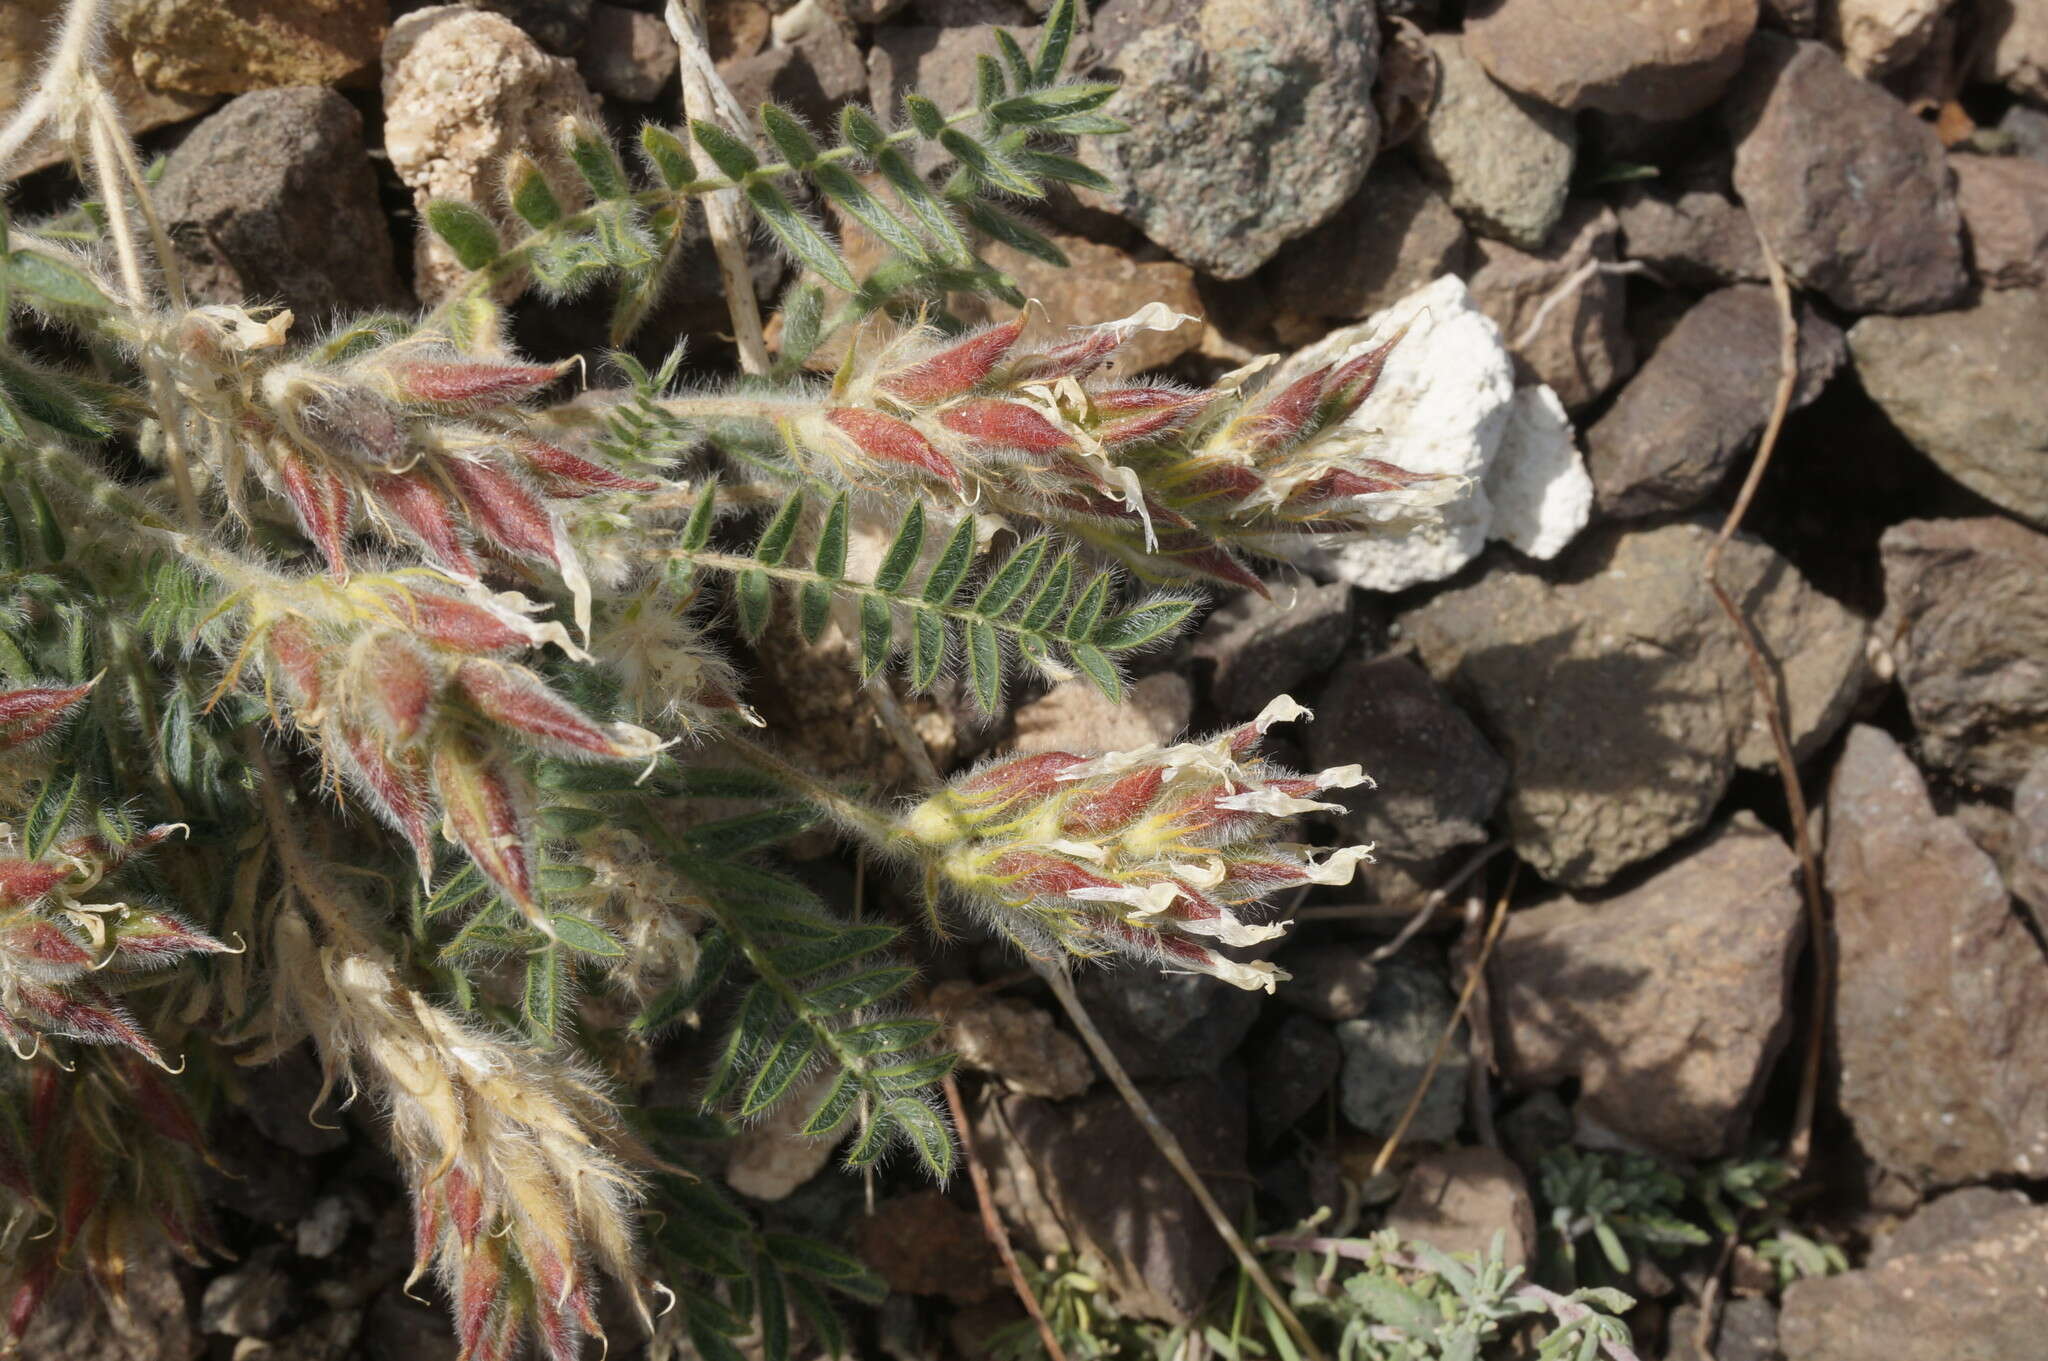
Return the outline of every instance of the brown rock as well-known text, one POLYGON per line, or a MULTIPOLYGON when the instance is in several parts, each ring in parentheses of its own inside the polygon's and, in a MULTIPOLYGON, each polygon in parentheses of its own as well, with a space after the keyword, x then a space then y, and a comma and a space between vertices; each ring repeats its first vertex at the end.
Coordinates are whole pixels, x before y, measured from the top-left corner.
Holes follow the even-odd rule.
POLYGON ((1227 719, 1250 718, 1277 694, 1306 692, 1300 688, 1340 662, 1352 634, 1353 618, 1350 588, 1340 583, 1321 585, 1305 581, 1297 587, 1270 598, 1247 592, 1225 601, 1207 617, 1191 648, 1192 657, 1213 664, 1210 699, 1227 719))
MULTIPOLYGON (((1745 284, 1710 294, 1689 308, 1608 410, 1587 432, 1587 462, 1601 510, 1609 516, 1631 517, 1692 508, 1714 493, 1737 460, 1752 447, 1769 416, 1779 380, 1782 351, 1780 311, 1769 289, 1745 284)), ((1793 398, 1796 407, 1812 401, 1844 361, 1847 351, 1841 330, 1809 309, 1800 309, 1799 382, 1793 398)))
POLYGON ((283 303, 310 329, 343 312, 409 308, 412 303, 396 272, 392 242, 364 144, 362 118, 347 100, 323 87, 300 87, 243 94, 201 122, 171 154, 155 196, 187 285, 195 301, 240 304, 245 298, 283 303))
POLYGON ((2048 103, 2048 10, 2033 0, 1981 0, 1976 9, 1981 30, 1979 77, 2003 84, 2037 104, 2048 103))
POLYGON ((1880 541, 1888 606, 1877 635, 1887 641, 1919 735, 1919 754, 1928 764, 1995 788, 2014 787, 2048 748, 2048 673, 2041 661, 2048 653, 2048 537, 1998 516, 1963 519, 1907 521, 1888 530, 1880 541))
POLYGON ((231 5, 212 0, 130 0, 119 9, 116 28, 133 50, 132 63, 141 82, 154 89, 201 95, 229 94, 276 87, 356 82, 366 78, 376 63, 388 24, 388 0, 239 0, 231 5))
POLYGON ((1386 1225, 1407 1240, 1427 1243, 1448 1254, 1471 1253, 1484 1261, 1496 1235, 1505 1231, 1504 1260, 1510 1267, 1528 1264, 1536 1246, 1535 1211, 1526 1179, 1515 1163, 1497 1150, 1476 1146, 1434 1150, 1417 1159, 1388 1215, 1386 1225))
MULTIPOLYGON (((1115 1092, 1107 1092, 1079 1103, 1061 1105, 1015 1096, 984 1103, 975 1120, 976 1139, 989 1164, 996 1202, 1032 1248, 1042 1252, 1075 1251, 1109 1284, 1120 1307, 1142 1316, 1178 1321, 1190 1317, 1206 1301, 1210 1287, 1231 1257, 1191 1195, 1115 1092)), ((1193 1149, 1227 1215, 1239 1214, 1249 1191, 1241 1176, 1247 1151, 1242 1087, 1210 1076, 1154 1086, 1146 1094, 1161 1122, 1193 1149)))
POLYGON ((1406 18, 1388 15, 1383 6, 1381 68, 1373 96, 1381 125, 1380 151, 1384 153, 1408 140, 1421 128, 1432 107, 1438 85, 1438 60, 1422 30, 1406 18))
MULTIPOLYGON (((996 53, 996 25, 949 27, 911 25, 886 27, 878 30, 866 57, 865 90, 872 107, 886 115, 895 115, 903 95, 913 90, 935 100, 941 109, 950 110, 972 106, 975 96, 977 57, 996 53)), ((919 168, 928 171, 949 160, 940 148, 919 139, 914 155, 919 168)), ((1033 35, 1029 29, 1011 27, 1006 31, 1030 52, 1033 35)))
POLYGON ((2013 1212, 2030 1213, 2032 1204, 2023 1192, 1976 1185, 1951 1191, 1925 1203, 1894 1229, 1876 1238, 1867 1265, 1873 1269, 1899 1258, 1941 1251, 1970 1241, 1994 1220, 2013 1212))
POLYGON ((1832 777, 1827 806, 1826 880, 1834 905, 1837 987, 1832 1022, 1840 1067, 1839 1101, 1863 1148, 1878 1163, 1908 1182, 1924 1186, 2006 1175, 2037 1176, 2048 1166, 2048 981, 2037 945, 2013 912, 1995 866, 1954 820, 1936 816, 1920 774, 1894 740, 1873 727, 1854 728, 1832 777))
POLYGON ((1797 861, 1776 835, 1743 812, 1694 850, 1638 887, 1593 904, 1569 898, 1512 914, 1491 964, 1503 1073, 1516 1086, 1541 1087, 1576 1078, 1581 1084, 1580 1109, 1599 1124, 1661 1153, 1701 1160, 1733 1152, 1745 1137, 1749 1115, 1790 1028, 1787 991, 1803 932, 1801 898, 1791 883, 1797 861))
POLYGON ((858 1256, 897 1293, 943 1297, 957 1304, 978 1304, 1007 1289, 1001 1263, 978 1218, 935 1189, 881 1201, 873 1214, 857 1220, 853 1240, 858 1256))
POLYGON ((2042 1339, 2048 1332, 2048 1208, 1996 1216, 1964 1243, 1888 1261, 1884 1266, 1791 1284, 1784 1296, 1779 1340, 1788 1361, 1963 1361, 2031 1361, 2041 1355, 2042 1339))
POLYGON ((711 57, 721 65, 730 59, 752 56, 765 46, 771 32, 772 16, 767 0, 710 0, 706 7, 706 27, 711 57))
POLYGON ((1532 253, 1498 241, 1482 240, 1478 243, 1479 266, 1467 281, 1474 301, 1499 328, 1517 361, 1518 381, 1547 383, 1568 409, 1578 409, 1597 399, 1634 367, 1635 357, 1624 319, 1625 284, 1618 275, 1599 272, 1599 263, 1615 261, 1618 226, 1613 212, 1594 201, 1571 205, 1541 249, 1532 253))
POLYGON ((1192 695, 1185 679, 1170 673, 1160 673, 1137 680, 1122 703, 1110 701, 1085 680, 1064 681, 1042 697, 1019 708, 1015 718, 1015 750, 1019 752, 1128 750, 1151 743, 1170 743, 1186 728, 1192 708, 1192 695))
POLYGON ((1843 54, 1847 65, 1858 77, 1871 78, 1901 69, 1927 49, 1936 32, 1938 21, 1954 0, 1834 0, 1824 11, 1824 37, 1843 54))
POLYGON ((1250 1110, 1255 1146, 1265 1149, 1287 1132, 1323 1098, 1338 1075, 1342 1060, 1341 1048, 1330 1027, 1306 1015, 1288 1013, 1249 1057, 1250 1110))
POLYGON ((592 89, 628 103, 655 102, 679 67, 678 50, 661 17, 599 2, 593 7, 588 33, 579 54, 579 65, 592 89))
POLYGON ((21 1361, 187 1361, 205 1354, 205 1342, 193 1325, 185 1295, 167 1248, 159 1240, 145 1252, 125 1262, 124 1291, 127 1309, 111 1311, 83 1271, 62 1271, 18 1340, 21 1361))
POLYGON ((1085 1048, 1071 1035, 1058 1029, 1049 1013, 1029 1003, 988 993, 963 980, 952 980, 933 988, 928 1004, 932 1014, 946 1025, 946 1043, 967 1066, 999 1076, 1010 1090, 1028 1096, 1060 1101, 1081 1095, 1093 1084, 1094 1070, 1085 1048))
POLYGON ((762 1201, 780 1201, 822 1170, 832 1159, 836 1138, 801 1135, 800 1129, 825 1095, 831 1077, 821 1074, 808 1078, 757 1122, 745 1126, 727 1146, 728 1159, 724 1171, 725 1182, 736 1192, 762 1201))
MULTIPOLYGON (((1738 638, 1699 578, 1712 529, 1681 522, 1642 532, 1611 528, 1586 534, 1546 573, 1502 563, 1471 584, 1445 591, 1399 621, 1433 675, 1466 702, 1513 770, 1504 807, 1518 853, 1545 877, 1569 888, 1592 888, 1703 827, 1737 767, 1767 768, 1774 760, 1738 638)), ((1864 621, 1815 590, 1765 545, 1738 536, 1721 561, 1721 578, 1762 635, 1764 650, 1783 670, 1795 750, 1806 753, 1839 727, 1861 685, 1864 621)))
POLYGON ((1359 193, 1330 221, 1286 247, 1263 274, 1276 305, 1305 317, 1353 320, 1365 318, 1446 273, 1463 273, 1471 238, 1443 195, 1402 158, 1376 162, 1359 193))
POLYGON ((1596 109, 1654 119, 1679 118, 1698 112, 1711 103, 1742 63, 1744 44, 1757 24, 1758 0, 1670 0, 1652 5, 1641 0, 1481 0, 1467 10, 1465 31, 1471 52, 1502 84, 1562 109, 1596 109))
POLYGON ((1734 183, 1753 219, 1794 281, 1825 294, 1840 307, 1855 312, 1905 313, 1935 310, 1960 300, 1968 286, 1956 203, 1937 133, 1880 87, 1854 77, 1830 49, 1765 33, 1750 46, 1751 58, 1727 103, 1724 114, 1737 140, 1734 183))
POLYGON ((1690 287, 1706 288, 1744 282, 1761 282, 1767 277, 1761 247, 1747 213, 1728 193, 1724 166, 1718 173, 1708 170, 1682 171, 1658 182, 1627 185, 1617 197, 1616 206, 1625 258, 1649 265, 1671 282, 1690 287))
MULTIPOLYGON (((1069 267, 1062 269, 999 243, 984 247, 982 257, 1011 276, 1025 297, 1040 302, 1055 324, 1080 325, 1111 321, 1130 315, 1155 300, 1184 315, 1200 317, 1205 310, 1193 270, 1169 258, 1145 259, 1072 233, 1049 230, 1045 234, 1067 255, 1069 267)), ((1120 371, 1136 375, 1168 364, 1198 346, 1202 332, 1199 324, 1185 323, 1173 331, 1147 331, 1136 335, 1119 353, 1120 371)), ((1019 309, 970 294, 955 294, 952 300, 954 311, 966 321, 1002 321, 1017 317, 1019 309)))
POLYGON ((1455 34, 1435 34, 1428 41, 1438 60, 1439 81, 1436 101, 1414 144, 1418 160, 1431 179, 1444 186, 1450 205, 1479 232, 1532 249, 1540 247, 1563 213, 1576 151, 1576 132, 1568 114, 1518 96, 1501 86, 1469 52, 1468 41, 1455 34))
POLYGON ((1988 288, 2034 287, 2048 281, 2048 163, 2027 158, 1956 155, 1949 159, 1956 176, 1956 195, 1978 277, 1988 288))
POLYGON ((2037 924, 2048 918, 2048 751, 2038 755, 2014 791, 2010 835, 2006 853, 2002 859, 2006 880, 2015 895, 2033 910, 2037 924))
MULTIPOLYGON (((12 0, 0 5, 0 110, 18 110, 41 81, 40 72, 65 9, 64 0, 12 0)), ((191 117, 213 104, 213 96, 156 91, 143 84, 134 72, 132 45, 117 32, 107 35, 102 73, 125 125, 135 136, 191 117)), ((14 178, 68 160, 68 152, 47 129, 25 145, 8 168, 14 178)))

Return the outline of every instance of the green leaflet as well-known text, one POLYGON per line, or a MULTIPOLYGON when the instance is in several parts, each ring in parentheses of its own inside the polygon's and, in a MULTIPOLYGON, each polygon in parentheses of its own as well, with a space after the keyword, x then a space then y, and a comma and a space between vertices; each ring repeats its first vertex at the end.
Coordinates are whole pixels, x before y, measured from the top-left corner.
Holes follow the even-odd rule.
POLYGON ((481 210, 470 204, 456 200, 438 199, 428 203, 424 216, 426 224, 449 248, 463 268, 473 271, 483 269, 497 259, 503 248, 497 228, 481 210))

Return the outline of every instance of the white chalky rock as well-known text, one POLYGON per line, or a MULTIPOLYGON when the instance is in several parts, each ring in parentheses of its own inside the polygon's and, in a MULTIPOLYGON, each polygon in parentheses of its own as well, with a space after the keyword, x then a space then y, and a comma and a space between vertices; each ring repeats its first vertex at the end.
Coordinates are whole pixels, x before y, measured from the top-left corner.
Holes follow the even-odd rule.
POLYGON ((1449 577, 1478 555, 1488 539, 1500 539, 1536 558, 1554 557, 1588 521, 1593 490, 1561 404, 1549 388, 1538 385, 1515 391, 1513 362, 1494 323, 1479 311, 1461 279, 1447 274, 1361 323, 1340 329, 1286 360, 1271 382, 1278 386, 1322 363, 1341 362, 1409 324, 1411 329, 1392 352, 1371 397, 1349 418, 1352 426, 1378 435, 1378 456, 1403 469, 1465 478, 1464 488, 1441 506, 1388 525, 1384 531, 1324 548, 1314 555, 1315 565, 1351 585, 1387 592, 1449 577))

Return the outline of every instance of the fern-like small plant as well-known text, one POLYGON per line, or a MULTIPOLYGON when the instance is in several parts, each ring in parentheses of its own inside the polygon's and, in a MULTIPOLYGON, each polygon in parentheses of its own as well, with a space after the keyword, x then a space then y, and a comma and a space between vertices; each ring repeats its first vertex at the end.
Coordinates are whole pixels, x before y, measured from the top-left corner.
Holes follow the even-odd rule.
POLYGON ((201 1260, 213 1241, 191 1174, 207 1154, 195 1114, 233 1091, 232 1074, 310 1040, 334 1098, 376 1107, 414 1201, 416 1270, 443 1283, 463 1358, 576 1357, 608 1276, 640 1307, 658 1350, 730 1358, 744 1335, 781 1361, 798 1318, 831 1350, 844 1337, 829 1295, 871 1300, 875 1282, 830 1246, 768 1233, 686 1170, 699 1144, 799 1099, 802 1131, 840 1139, 852 1167, 900 1150, 943 1179, 955 1148, 931 1092, 952 1062, 904 1000, 912 975, 899 926, 854 918, 775 867, 773 845, 821 819, 921 889, 936 928, 963 910, 1044 958, 1124 955, 1270 988, 1276 971, 1225 953, 1277 931, 1260 906, 1276 890, 1347 881, 1364 848, 1312 851, 1282 839, 1290 820, 1362 772, 1289 773, 1259 752, 1269 725, 1306 714, 1289 700, 1204 742, 1001 758, 896 803, 813 774, 752 713, 743 669, 717 642, 724 617, 752 649, 795 648, 841 628, 869 685, 927 689, 954 672, 988 714, 1021 668, 1121 695, 1124 660, 1175 635, 1207 580, 1263 589, 1249 562, 1295 543, 1356 533, 1443 490, 1384 461, 1354 416, 1397 337, 1271 392, 1248 370, 1200 390, 1131 379, 1116 364, 1134 333, 1181 320, 1155 306, 1122 320, 1023 318, 964 334, 936 308, 948 290, 1027 302, 976 250, 992 240, 1056 261, 1058 250, 1011 211, 1061 182, 1102 187, 1070 143, 1119 130, 1101 111, 1112 87, 1066 76, 1078 6, 1055 0, 1034 52, 999 34, 969 108, 846 109, 827 140, 782 108, 640 131, 631 167, 597 128, 569 122, 554 153, 512 158, 502 206, 432 202, 423 219, 470 273, 425 316, 358 316, 311 336, 275 307, 188 298, 143 169, 96 67, 104 4, 74 0, 35 94, 0 129, 0 171, 44 134, 68 148, 88 196, 57 218, 0 223, 0 1028, 16 1055, 0 1074, 0 1286, 19 1334, 62 1271, 84 1270, 115 1300, 124 1263, 160 1242, 201 1260), (723 389, 679 391, 679 365, 536 363, 511 352, 506 313, 521 294, 612 289, 615 344, 644 326, 706 202, 737 202, 804 270, 783 304, 780 350, 723 389), (636 1110, 618 1092, 679 1024, 718 1036, 696 1114, 636 1110), (859 276, 808 207, 824 201, 891 251, 859 276), (566 386, 592 370, 621 380, 572 403, 566 386), (844 357, 828 376, 805 369, 830 340, 844 357), (929 179, 912 153, 935 147, 952 168, 929 179))

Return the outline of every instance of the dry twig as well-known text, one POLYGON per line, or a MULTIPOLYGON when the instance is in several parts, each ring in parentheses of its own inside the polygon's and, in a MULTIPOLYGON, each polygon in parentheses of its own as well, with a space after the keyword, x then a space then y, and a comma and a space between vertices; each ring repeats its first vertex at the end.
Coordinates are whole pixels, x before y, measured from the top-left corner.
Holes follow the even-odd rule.
POLYGON ((1019 1264, 996 1209, 986 1169, 979 1157, 956 1079, 950 1074, 942 1079, 942 1086, 975 1193, 985 1234, 998 1253, 1016 1295, 1032 1319, 1050 1361, 1066 1361, 1066 1356, 1019 1264))

